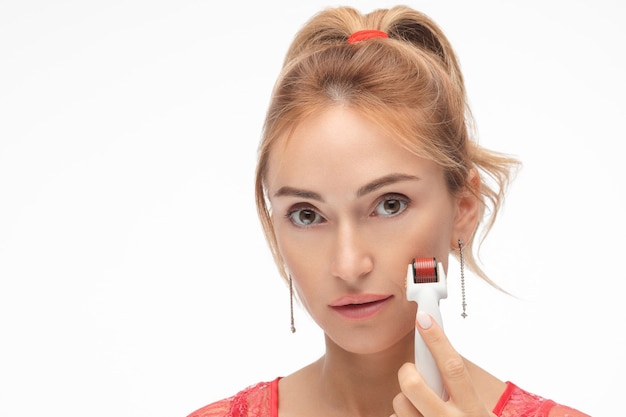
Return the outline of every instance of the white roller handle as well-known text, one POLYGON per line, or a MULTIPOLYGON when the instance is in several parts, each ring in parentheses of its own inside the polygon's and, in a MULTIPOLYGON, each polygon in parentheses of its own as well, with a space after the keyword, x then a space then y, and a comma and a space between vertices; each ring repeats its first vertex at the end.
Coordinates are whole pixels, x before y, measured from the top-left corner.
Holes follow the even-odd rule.
MULTIPOLYGON (((415 334, 415 363, 418 370, 430 388, 443 399, 447 399, 447 395, 440 372, 430 351, 418 331, 416 329, 415 334)), ((433 288, 424 288, 419 291, 417 302, 419 311, 429 314, 437 322, 439 326, 442 326, 442 319, 438 304, 439 300, 433 288)))

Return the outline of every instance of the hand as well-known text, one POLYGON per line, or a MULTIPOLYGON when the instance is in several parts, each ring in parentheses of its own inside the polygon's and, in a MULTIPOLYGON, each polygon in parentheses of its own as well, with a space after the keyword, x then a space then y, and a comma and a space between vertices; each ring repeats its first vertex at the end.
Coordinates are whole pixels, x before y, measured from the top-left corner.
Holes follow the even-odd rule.
POLYGON ((441 373, 443 381, 449 395, 449 400, 444 401, 429 388, 413 363, 407 363, 402 366, 398 373, 401 391, 393 400, 394 416, 401 417, 437 417, 441 416, 454 417, 494 417, 493 413, 488 410, 479 397, 476 391, 463 358, 453 348, 443 331, 431 317, 425 313, 418 313, 418 323, 416 327, 433 356, 441 373))

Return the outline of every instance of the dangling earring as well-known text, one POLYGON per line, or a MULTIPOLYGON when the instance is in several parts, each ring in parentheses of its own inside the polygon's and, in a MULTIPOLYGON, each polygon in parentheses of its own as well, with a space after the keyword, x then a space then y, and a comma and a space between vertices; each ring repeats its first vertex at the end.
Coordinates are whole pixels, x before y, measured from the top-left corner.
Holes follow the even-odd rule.
POLYGON ((290 316, 291 332, 294 333, 296 332, 294 316, 293 299, 294 299, 293 282, 291 275, 289 275, 289 282, 290 302, 290 316))
POLYGON ((458 239, 459 254, 460 266, 461 288, 462 296, 462 312, 461 316, 465 318, 467 317, 466 308, 467 304, 466 303, 465 284, 464 269, 463 243, 463 239, 458 239))

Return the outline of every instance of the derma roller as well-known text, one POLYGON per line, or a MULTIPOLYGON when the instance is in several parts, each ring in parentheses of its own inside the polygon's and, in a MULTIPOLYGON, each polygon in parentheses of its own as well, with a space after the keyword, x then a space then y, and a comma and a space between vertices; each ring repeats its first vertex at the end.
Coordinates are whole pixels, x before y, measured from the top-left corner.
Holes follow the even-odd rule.
MULTIPOLYGON (((439 308, 439 301, 447 297, 447 289, 446 276, 442 264, 437 262, 435 258, 416 258, 408 267, 406 282, 407 300, 417 302, 418 311, 428 313, 442 327, 442 320, 439 308)), ((430 388, 443 399, 448 399, 441 375, 432 355, 417 330, 415 336, 415 364, 430 388)))

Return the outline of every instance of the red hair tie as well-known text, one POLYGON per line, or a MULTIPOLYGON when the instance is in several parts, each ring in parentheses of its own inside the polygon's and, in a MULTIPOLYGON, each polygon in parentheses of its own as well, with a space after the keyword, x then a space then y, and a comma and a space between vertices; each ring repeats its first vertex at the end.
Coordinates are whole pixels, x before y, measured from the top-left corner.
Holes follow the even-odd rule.
POLYGON ((388 38, 387 33, 379 30, 359 30, 361 31, 354 32, 347 40, 348 43, 352 44, 366 40, 377 38, 388 38))

